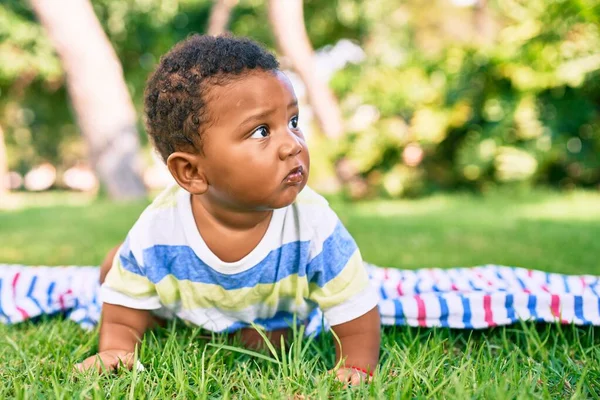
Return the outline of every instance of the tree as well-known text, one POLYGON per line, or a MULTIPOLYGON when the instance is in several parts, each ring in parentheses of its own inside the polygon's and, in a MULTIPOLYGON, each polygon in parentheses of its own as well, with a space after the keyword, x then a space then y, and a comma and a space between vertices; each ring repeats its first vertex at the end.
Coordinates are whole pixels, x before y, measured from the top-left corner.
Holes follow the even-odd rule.
POLYGON ((209 24, 207 32, 208 35, 216 36, 221 34, 225 32, 229 23, 231 12, 238 0, 216 0, 211 10, 209 20, 209 24))
POLYGON ((473 8, 473 21, 474 29, 477 35, 476 35, 475 39, 484 44, 489 44, 493 42, 495 33, 494 21, 490 14, 488 0, 477 0, 473 8))
POLYGON ((32 8, 46 31, 58 54, 66 73, 68 90, 79 125, 88 145, 91 161, 101 181, 105 186, 111 198, 118 199, 138 198, 145 196, 146 191, 137 169, 139 145, 135 111, 123 77, 121 65, 93 10, 91 3, 85 0, 63 0, 60 7, 46 0, 31 0, 32 8))
POLYGON ((323 133, 330 138, 338 138, 343 135, 344 129, 342 116, 336 99, 326 83, 321 80, 316 72, 316 66, 313 49, 307 34, 304 22, 303 4, 302 0, 289 0, 285 1, 275 0, 269 0, 268 7, 269 19, 279 47, 284 56, 290 60, 294 69, 299 75, 305 84, 309 101, 316 116, 323 133))

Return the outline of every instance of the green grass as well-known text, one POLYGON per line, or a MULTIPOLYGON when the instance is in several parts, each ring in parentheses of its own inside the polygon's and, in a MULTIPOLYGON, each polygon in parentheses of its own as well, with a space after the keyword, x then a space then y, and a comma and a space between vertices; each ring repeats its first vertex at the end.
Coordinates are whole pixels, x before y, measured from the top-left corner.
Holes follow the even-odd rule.
MULTIPOLYGON (((333 364, 333 342, 329 335, 310 340, 296 340, 285 354, 265 354, 262 358, 242 353, 225 345, 222 337, 207 337, 205 332, 175 324, 149 334, 139 351, 146 369, 145 373, 125 372, 111 376, 76 377, 70 372, 73 365, 96 350, 97 333, 85 333, 72 323, 55 317, 10 327, 0 326, 0 398, 60 397, 207 398, 365 398, 596 398, 600 397, 600 328, 524 324, 478 331, 397 327, 385 329, 383 337, 381 370, 371 385, 350 390, 341 388, 326 372, 333 364)), ((485 197, 466 195, 441 195, 415 201, 379 201, 350 204, 334 201, 332 205, 356 239, 366 260, 376 264, 401 268, 468 266, 487 263, 521 266, 565 273, 588 273, 600 275, 600 194, 580 191, 564 195, 547 192, 534 192, 518 196, 500 193, 485 197)), ((109 248, 122 239, 146 203, 118 204, 56 194, 44 197, 22 197, 10 211, 0 211, 0 262, 35 264, 98 264, 109 248)))

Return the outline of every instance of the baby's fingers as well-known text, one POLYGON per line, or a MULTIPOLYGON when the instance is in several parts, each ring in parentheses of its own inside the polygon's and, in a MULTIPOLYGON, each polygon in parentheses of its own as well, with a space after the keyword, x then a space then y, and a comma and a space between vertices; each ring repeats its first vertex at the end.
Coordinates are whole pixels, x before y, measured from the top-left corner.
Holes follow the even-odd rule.
POLYGON ((112 352, 106 352, 97 354, 86 359, 81 363, 75 365, 75 370, 78 372, 87 372, 91 371, 101 373, 108 371, 115 371, 121 364, 130 370, 133 362, 133 354, 115 354, 112 352))
POLYGON ((81 373, 94 371, 100 373, 105 369, 112 368, 105 364, 99 355, 95 355, 90 357, 89 357, 82 362, 75 365, 74 367, 75 371, 81 373))

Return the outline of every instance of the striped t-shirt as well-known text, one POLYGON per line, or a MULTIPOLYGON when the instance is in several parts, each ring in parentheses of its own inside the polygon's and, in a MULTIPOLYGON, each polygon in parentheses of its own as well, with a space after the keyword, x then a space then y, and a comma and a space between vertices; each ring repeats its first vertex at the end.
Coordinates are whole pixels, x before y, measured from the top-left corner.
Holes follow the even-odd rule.
POLYGON ((236 262, 223 262, 208 247, 199 233, 192 213, 190 194, 175 184, 162 192, 142 214, 131 230, 117 255, 102 287, 102 301, 137 309, 151 310, 162 316, 175 316, 211 331, 220 332, 231 332, 254 323, 270 330, 289 327, 295 313, 298 321, 303 320, 318 306, 331 325, 336 325, 358 318, 377 305, 378 295, 371 286, 356 243, 323 198, 306 186, 294 203, 284 208, 274 210, 270 223, 262 240, 248 255, 236 262))

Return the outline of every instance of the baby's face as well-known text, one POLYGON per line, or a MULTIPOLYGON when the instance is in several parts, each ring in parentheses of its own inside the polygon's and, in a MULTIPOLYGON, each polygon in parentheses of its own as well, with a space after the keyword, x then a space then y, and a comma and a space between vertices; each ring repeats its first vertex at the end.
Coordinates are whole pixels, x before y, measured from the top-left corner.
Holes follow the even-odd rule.
POLYGON ((253 210, 281 208, 291 204, 306 184, 309 171, 309 153, 299 125, 299 110, 294 90, 288 78, 279 71, 253 71, 240 79, 222 86, 214 86, 209 89, 206 100, 210 120, 203 134, 204 169, 209 186, 207 194, 214 200, 235 208, 253 210))

